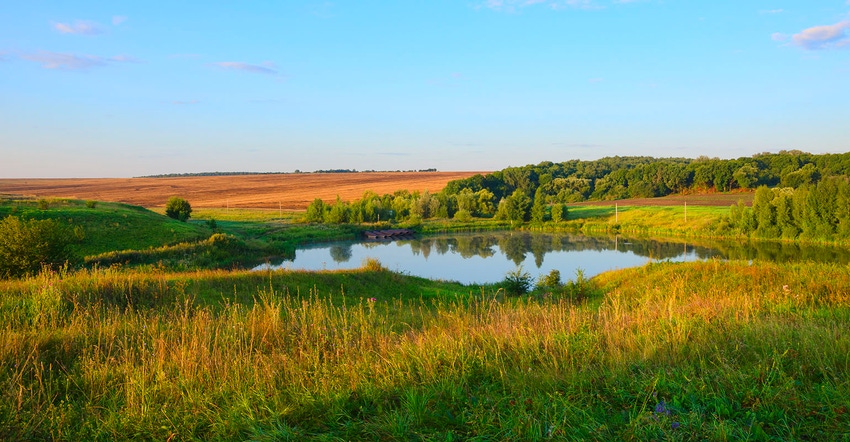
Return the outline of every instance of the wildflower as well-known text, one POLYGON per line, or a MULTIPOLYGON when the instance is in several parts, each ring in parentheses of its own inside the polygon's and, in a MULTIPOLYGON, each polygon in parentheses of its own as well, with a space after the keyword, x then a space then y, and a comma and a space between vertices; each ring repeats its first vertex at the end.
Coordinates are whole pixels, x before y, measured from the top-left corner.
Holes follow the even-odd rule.
POLYGON ((655 408, 655 412, 659 414, 669 415, 671 414, 670 410, 666 407, 666 404, 664 400, 661 400, 656 406, 655 408))
POLYGON ((680 427, 680 423, 678 422, 674 422, 671 424, 671 428, 674 430, 678 429, 680 427))
POLYGON ((374 297, 372 297, 367 300, 370 302, 375 302, 378 300, 374 297))

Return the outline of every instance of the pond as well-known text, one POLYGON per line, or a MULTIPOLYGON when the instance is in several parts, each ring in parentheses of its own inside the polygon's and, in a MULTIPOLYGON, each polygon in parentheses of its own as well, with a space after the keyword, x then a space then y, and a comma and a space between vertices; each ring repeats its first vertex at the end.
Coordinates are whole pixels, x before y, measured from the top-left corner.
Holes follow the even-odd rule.
POLYGON ((362 267, 365 258, 373 258, 392 271, 438 280, 451 280, 467 284, 499 282, 509 272, 520 266, 534 278, 547 274, 552 270, 558 270, 564 280, 573 279, 579 269, 587 278, 609 270, 639 266, 652 261, 690 261, 709 258, 784 261, 808 260, 845 263, 850 262, 850 251, 840 248, 820 246, 803 247, 798 244, 722 241, 692 243, 681 240, 663 240, 655 239, 507 231, 508 232, 456 233, 388 241, 349 241, 311 245, 297 249, 293 260, 258 266, 255 270, 273 269, 314 270, 354 269, 362 267))

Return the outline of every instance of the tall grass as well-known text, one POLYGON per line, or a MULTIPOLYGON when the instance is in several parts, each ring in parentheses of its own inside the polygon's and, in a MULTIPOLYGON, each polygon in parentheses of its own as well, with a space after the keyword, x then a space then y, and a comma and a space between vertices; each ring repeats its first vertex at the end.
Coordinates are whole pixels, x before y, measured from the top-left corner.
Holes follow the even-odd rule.
POLYGON ((424 284, 422 280, 395 274, 373 265, 371 270, 315 275, 325 282, 295 294, 287 285, 288 279, 310 277, 300 273, 231 273, 212 271, 183 274, 104 271, 75 274, 50 273, 0 286, 0 438, 77 440, 148 439, 330 440, 335 439, 420 440, 532 440, 565 439, 618 440, 841 439, 850 437, 850 335, 850 268, 835 265, 701 262, 681 264, 664 263, 604 274, 592 280, 592 296, 579 304, 555 293, 536 297, 504 298, 498 289, 453 287, 454 292, 432 297, 398 296, 397 288, 424 284), (115 297, 159 299, 150 303, 122 303, 88 298, 87 284, 115 287, 115 297), (218 290, 218 303, 202 302, 191 281, 203 280, 218 290), (350 275, 371 279, 358 286, 350 275))

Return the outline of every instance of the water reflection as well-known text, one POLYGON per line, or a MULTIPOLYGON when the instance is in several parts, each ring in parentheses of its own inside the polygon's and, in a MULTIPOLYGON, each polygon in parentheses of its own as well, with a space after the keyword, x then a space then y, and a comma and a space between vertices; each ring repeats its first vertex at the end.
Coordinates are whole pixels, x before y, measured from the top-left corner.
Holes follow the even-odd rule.
POLYGON ((808 260, 846 263, 850 262, 850 252, 841 248, 822 246, 804 246, 794 243, 776 243, 717 241, 686 242, 682 240, 661 240, 649 238, 633 238, 521 232, 488 232, 469 234, 450 234, 384 242, 340 242, 297 249, 295 259, 276 265, 262 265, 256 269, 283 268, 315 270, 324 269, 348 269, 360 267, 365 258, 377 258, 388 269, 434 279, 455 280, 466 283, 496 282, 503 278, 506 272, 521 265, 535 276, 557 269, 568 279, 580 268, 588 277, 612 269, 641 265, 651 260, 667 260, 682 261, 713 258, 753 260, 784 261, 808 260), (328 254, 334 264, 328 264, 328 254))

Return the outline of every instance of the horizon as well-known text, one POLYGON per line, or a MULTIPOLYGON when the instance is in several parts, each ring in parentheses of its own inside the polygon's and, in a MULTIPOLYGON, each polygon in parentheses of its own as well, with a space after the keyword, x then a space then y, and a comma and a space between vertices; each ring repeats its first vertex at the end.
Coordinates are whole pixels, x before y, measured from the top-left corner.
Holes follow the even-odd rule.
POLYGON ((122 178, 244 170, 266 173, 342 169, 389 171, 433 168, 439 171, 493 171, 532 164, 624 156, 733 159, 786 149, 821 154, 850 152, 850 86, 850 0, 719 2, 698 5, 650 0, 440 0, 411 3, 301 1, 278 4, 118 4, 99 1, 10 4, 1 18, 0 67, 5 81, 0 86, 0 178, 122 178))

